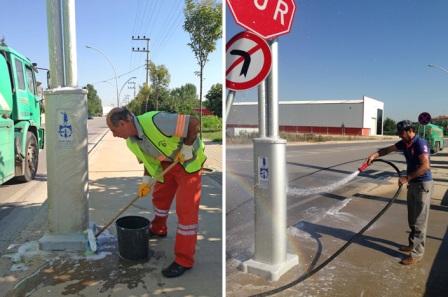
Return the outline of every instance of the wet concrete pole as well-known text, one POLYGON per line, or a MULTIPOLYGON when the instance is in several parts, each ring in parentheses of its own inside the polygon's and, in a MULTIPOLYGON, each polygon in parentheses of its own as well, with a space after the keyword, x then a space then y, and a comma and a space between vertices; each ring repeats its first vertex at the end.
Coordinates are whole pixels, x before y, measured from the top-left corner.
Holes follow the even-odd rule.
POLYGON ((75 0, 47 0, 47 12, 49 44, 49 55, 51 76, 49 90, 45 91, 46 99, 46 128, 47 152, 48 224, 48 232, 39 240, 40 248, 44 250, 60 250, 81 251, 85 250, 87 241, 85 232, 88 222, 88 177, 87 132, 87 91, 78 87, 77 73, 75 6, 75 0))
POLYGON ((298 255, 287 254, 287 232, 286 215, 287 211, 286 194, 287 185, 286 168, 286 140, 279 138, 278 105, 278 40, 269 41, 272 55, 272 67, 266 81, 266 92, 267 106, 266 110, 267 120, 267 137, 254 138, 254 163, 255 183, 254 187, 255 205, 255 251, 254 258, 243 263, 243 271, 258 274, 272 281, 276 281, 285 273, 293 267, 298 264, 298 255))

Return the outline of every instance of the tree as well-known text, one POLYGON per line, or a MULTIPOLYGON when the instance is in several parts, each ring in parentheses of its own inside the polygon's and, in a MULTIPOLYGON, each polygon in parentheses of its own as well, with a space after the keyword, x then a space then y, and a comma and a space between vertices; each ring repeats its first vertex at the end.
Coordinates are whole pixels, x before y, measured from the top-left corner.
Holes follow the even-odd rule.
POLYGON ((170 75, 168 70, 165 65, 161 65, 157 66, 152 61, 149 66, 149 72, 151 83, 151 87, 154 95, 155 105, 155 110, 159 109, 159 98, 162 93, 166 94, 170 80, 170 75))
POLYGON ((396 133, 396 122, 393 120, 389 118, 386 118, 384 122, 383 130, 385 135, 395 135, 396 133))
MULTIPOLYGON (((202 112, 202 94, 203 72, 205 65, 208 60, 208 55, 216 49, 215 43, 222 36, 222 9, 221 4, 216 3, 214 0, 200 0, 200 2, 196 2, 192 0, 186 0, 184 12, 185 16, 185 21, 183 27, 185 31, 189 33, 190 37, 190 41, 188 44, 192 50, 199 66, 199 70, 198 74, 200 79, 199 97, 200 105, 200 109, 202 112)), ((200 112, 200 136, 202 139, 202 116, 200 112)))
POLYGON ((88 114, 93 115, 102 115, 102 104, 101 100, 97 94, 97 92, 93 85, 89 84, 87 84, 86 88, 88 92, 87 95, 88 114))
POLYGON ((175 112, 185 114, 190 114, 194 113, 194 109, 198 107, 199 103, 196 92, 196 85, 188 83, 180 87, 171 90, 170 96, 173 103, 175 112))
POLYGON ((222 84, 218 83, 213 85, 212 86, 206 96, 207 100, 205 103, 206 107, 211 111, 218 117, 222 117, 222 84))

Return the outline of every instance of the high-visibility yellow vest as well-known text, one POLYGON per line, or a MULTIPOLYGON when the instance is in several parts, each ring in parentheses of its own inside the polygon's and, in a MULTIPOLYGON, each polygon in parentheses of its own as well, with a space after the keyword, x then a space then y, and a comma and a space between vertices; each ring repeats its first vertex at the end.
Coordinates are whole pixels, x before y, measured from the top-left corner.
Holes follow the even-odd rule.
MULTIPOLYGON (((163 177, 160 173, 164 172, 160 162, 168 158, 174 161, 183 143, 181 138, 176 136, 168 136, 163 134, 158 128, 154 122, 153 117, 159 113, 159 111, 152 111, 136 117, 142 128, 143 132, 147 138, 153 145, 163 156, 162 158, 156 158, 142 151, 138 144, 134 142, 129 138, 127 140, 127 147, 136 155, 139 160, 143 162, 146 169, 151 176, 161 182, 163 182, 163 177)), ((193 146, 193 158, 181 164, 187 173, 193 173, 200 170, 206 160, 205 149, 205 145, 201 139, 197 138, 193 146)))

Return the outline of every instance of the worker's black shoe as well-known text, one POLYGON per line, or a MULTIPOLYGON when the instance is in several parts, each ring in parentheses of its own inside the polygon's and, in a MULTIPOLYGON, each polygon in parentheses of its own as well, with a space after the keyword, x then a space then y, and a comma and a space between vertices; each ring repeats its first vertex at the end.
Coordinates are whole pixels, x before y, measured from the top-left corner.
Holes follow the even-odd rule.
POLYGON ((164 276, 168 278, 172 278, 181 276, 184 272, 192 268, 190 267, 185 267, 180 265, 173 261, 169 266, 162 270, 163 277, 164 276))

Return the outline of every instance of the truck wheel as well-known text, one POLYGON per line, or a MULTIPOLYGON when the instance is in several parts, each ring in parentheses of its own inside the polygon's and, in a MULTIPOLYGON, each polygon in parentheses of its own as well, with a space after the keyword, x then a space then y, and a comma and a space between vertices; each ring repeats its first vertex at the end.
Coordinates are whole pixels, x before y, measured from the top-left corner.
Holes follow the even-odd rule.
POLYGON ((17 177, 17 180, 24 182, 28 182, 35 178, 38 166, 38 162, 39 152, 37 145, 37 140, 35 136, 32 132, 27 132, 25 158, 25 166, 24 175, 17 177))

